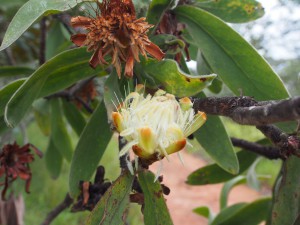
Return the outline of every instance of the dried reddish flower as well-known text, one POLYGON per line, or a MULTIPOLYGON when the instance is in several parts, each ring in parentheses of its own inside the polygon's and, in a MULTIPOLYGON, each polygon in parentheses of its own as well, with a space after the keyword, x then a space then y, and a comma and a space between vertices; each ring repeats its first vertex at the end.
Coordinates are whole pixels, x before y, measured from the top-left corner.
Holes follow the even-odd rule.
POLYGON ((32 175, 29 165, 34 159, 34 155, 29 152, 32 150, 40 157, 42 157, 42 152, 40 151, 34 146, 30 144, 27 144, 21 147, 15 142, 14 144, 8 144, 4 146, 0 155, 0 178, 5 174, 5 179, 4 183, 0 183, 0 185, 4 185, 4 188, 2 192, 2 199, 5 199, 5 194, 10 183, 19 178, 26 181, 25 189, 28 194, 29 192, 30 183, 32 175))
POLYGON ((96 17, 92 18, 80 16, 74 17, 71 20, 71 25, 75 28, 81 27, 87 30, 86 34, 81 33, 73 35, 72 34, 71 41, 78 46, 87 46, 89 51, 95 51, 90 60, 90 66, 94 68, 99 64, 107 64, 104 58, 107 55, 111 55, 112 59, 112 63, 116 69, 118 75, 120 78, 122 69, 121 62, 125 62, 125 75, 129 77, 133 77, 133 71, 134 61, 139 62, 139 52, 146 58, 148 53, 160 61, 164 56, 164 54, 159 47, 151 42, 146 34, 153 25, 148 24, 145 20, 145 18, 136 19, 134 6, 131 0, 103 0, 103 3, 96 2, 99 8, 96 12, 100 10, 101 14, 97 13, 96 17))

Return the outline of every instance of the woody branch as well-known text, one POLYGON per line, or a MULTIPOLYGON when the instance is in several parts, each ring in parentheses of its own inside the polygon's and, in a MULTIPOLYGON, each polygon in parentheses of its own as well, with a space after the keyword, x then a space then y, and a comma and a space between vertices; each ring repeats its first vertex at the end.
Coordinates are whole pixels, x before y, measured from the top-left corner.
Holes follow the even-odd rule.
POLYGON ((266 146, 262 146, 257 144, 233 138, 231 139, 234 146, 241 147, 245 149, 259 154, 272 159, 277 158, 285 159, 290 155, 295 155, 300 156, 300 139, 295 135, 291 135, 286 133, 273 124, 278 122, 293 121, 300 120, 300 97, 296 97, 284 100, 272 101, 261 101, 259 102, 250 97, 244 96, 240 97, 224 97, 218 98, 214 97, 202 98, 198 98, 194 99, 194 111, 203 111, 208 114, 214 115, 225 116, 242 125, 253 125, 265 135, 277 148, 274 148, 266 146))

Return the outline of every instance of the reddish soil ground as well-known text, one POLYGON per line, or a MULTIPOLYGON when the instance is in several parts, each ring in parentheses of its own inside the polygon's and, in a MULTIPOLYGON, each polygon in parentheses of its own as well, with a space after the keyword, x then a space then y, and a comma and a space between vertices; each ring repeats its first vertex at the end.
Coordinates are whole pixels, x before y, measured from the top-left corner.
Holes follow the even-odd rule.
MULTIPOLYGON (((165 158, 163 161, 163 169, 161 173, 164 179, 163 183, 171 189, 171 193, 166 197, 169 210, 174 223, 174 225, 207 225, 207 220, 204 218, 192 212, 193 209, 200 206, 209 206, 216 214, 219 210, 219 197, 222 186, 222 184, 199 186, 192 186, 185 184, 186 179, 189 174, 195 170, 206 165, 206 162, 198 157, 182 151, 182 155, 185 163, 183 166, 176 154, 170 156, 171 159, 169 163, 165 158)), ((244 185, 239 185, 232 190, 229 197, 229 205, 240 202, 250 202, 260 197, 262 195, 244 185)), ((155 173, 159 163, 156 163, 151 168, 155 173)))

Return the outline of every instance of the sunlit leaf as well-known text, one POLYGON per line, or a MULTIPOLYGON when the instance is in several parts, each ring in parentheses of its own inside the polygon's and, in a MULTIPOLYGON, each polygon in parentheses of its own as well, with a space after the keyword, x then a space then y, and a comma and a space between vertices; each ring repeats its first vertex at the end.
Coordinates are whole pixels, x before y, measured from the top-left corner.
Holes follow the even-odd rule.
POLYGON ((274 72, 270 66, 256 50, 235 31, 225 23, 216 17, 201 9, 190 6, 179 6, 174 10, 179 21, 185 23, 188 31, 192 37, 194 42, 200 49, 202 53, 214 72, 218 74, 224 83, 238 96, 242 90, 244 95, 251 96, 258 100, 266 100, 287 98, 289 95, 278 75, 274 72))
POLYGON ((198 93, 203 89, 211 84, 212 80, 217 76, 215 74, 207 75, 196 76, 192 76, 184 72, 180 69, 175 61, 169 59, 158 62, 152 59, 148 59, 143 61, 142 63, 136 65, 136 69, 140 72, 136 73, 139 74, 141 79, 142 79, 141 83, 145 83, 147 87, 155 88, 159 88, 163 89, 172 94, 178 97, 192 96, 198 93))
POLYGON ((205 1, 201 0, 197 0, 192 3, 196 6, 201 8, 219 17, 225 21, 227 22, 234 23, 243 23, 258 19, 264 15, 264 9, 260 3, 254 0, 223 0, 219 1, 211 0, 205 1))
POLYGON ((0 47, 0 51, 8 47, 20 37, 31 25, 43 15, 47 15, 64 11, 68 10, 77 5, 82 0, 59 0, 61 1, 53 0, 30 0, 24 4, 18 11, 12 20, 8 27, 0 47))
POLYGON ((133 176, 127 171, 120 176, 105 193, 95 207, 91 213, 85 225, 121 225, 126 224, 126 219, 127 209, 129 205, 129 194, 132 188, 132 184, 134 176, 133 176))
POLYGON ((70 194, 74 197, 79 193, 78 185, 80 180, 89 180, 92 175, 95 171, 102 156, 111 138, 112 134, 110 127, 108 123, 107 115, 104 103, 100 103, 95 110, 90 118, 81 135, 75 150, 72 161, 71 165, 69 181, 70 194))
POLYGON ((161 187, 160 183, 158 181, 154 182, 154 175, 152 172, 144 170, 144 171, 139 172, 139 174, 138 179, 140 184, 143 191, 145 204, 144 209, 144 219, 145 225, 155 225, 159 224, 168 225, 172 225, 173 223, 172 221, 168 210, 166 204, 161 187))

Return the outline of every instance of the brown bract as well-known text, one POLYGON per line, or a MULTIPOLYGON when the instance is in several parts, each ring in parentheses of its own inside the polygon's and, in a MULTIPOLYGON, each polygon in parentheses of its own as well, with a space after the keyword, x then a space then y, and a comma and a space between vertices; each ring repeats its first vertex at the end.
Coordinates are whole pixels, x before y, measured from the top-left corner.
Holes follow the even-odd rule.
POLYGON ((5 194, 7 190, 9 184, 15 180, 19 177, 21 179, 26 181, 26 185, 25 189, 28 194, 29 192, 30 183, 32 175, 29 165, 34 159, 34 155, 30 153, 31 149, 39 156, 42 157, 42 153, 37 148, 30 144, 27 144, 21 147, 15 143, 13 144, 8 144, 4 146, 0 155, 0 177, 5 176, 5 180, 2 184, 1 182, 0 185, 4 185, 4 188, 2 192, 2 199, 5 199, 5 194))
POLYGON ((86 34, 81 33, 73 35, 72 34, 71 41, 78 46, 87 46, 88 51, 95 51, 90 60, 90 66, 94 68, 99 64, 103 65, 108 64, 104 58, 105 56, 109 55, 113 58, 111 62, 116 69, 118 75, 120 78, 122 69, 121 63, 125 61, 125 69, 124 74, 129 77, 133 77, 133 67, 135 61, 139 62, 139 54, 141 54, 145 57, 147 57, 147 53, 159 60, 163 58, 164 54, 159 47, 151 42, 146 34, 152 26, 145 21, 145 18, 136 18, 134 6, 131 0, 103 0, 102 3, 97 2, 101 15, 98 15, 94 18, 79 16, 71 18, 71 24, 74 28, 79 27, 83 28, 87 30, 86 34))

